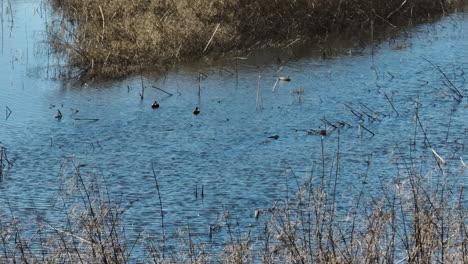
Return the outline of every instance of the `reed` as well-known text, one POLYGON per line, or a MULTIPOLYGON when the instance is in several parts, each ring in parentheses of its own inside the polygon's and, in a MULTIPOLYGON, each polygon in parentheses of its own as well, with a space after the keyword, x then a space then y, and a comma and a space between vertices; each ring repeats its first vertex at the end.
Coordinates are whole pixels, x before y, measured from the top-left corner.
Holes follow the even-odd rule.
POLYGON ((329 32, 343 30, 351 26, 368 30, 378 25, 403 25, 429 19, 454 10, 467 0, 414 0, 410 1, 392 0, 359 0, 349 1, 307 0, 285 1, 255 0, 215 0, 211 1, 167 0, 138 1, 110 0, 101 1, 91 0, 49 0, 60 17, 50 27, 49 38, 54 50, 68 55, 70 66, 81 70, 79 74, 85 77, 116 77, 138 72, 142 69, 163 69, 179 61, 189 60, 209 54, 220 55, 228 53, 243 54, 250 50, 268 46, 287 46, 293 43, 308 41, 323 37, 329 32))
POLYGON ((13 163, 8 159, 7 154, 7 148, 1 145, 0 146, 0 182, 1 182, 7 169, 13 167, 13 163))
POLYGON ((346 167, 339 162, 344 154, 340 152, 340 128, 337 130, 333 162, 328 162, 330 154, 322 139, 322 156, 313 166, 310 176, 301 181, 289 165, 285 170, 288 178, 292 178, 297 188, 286 188, 286 197, 270 207, 255 211, 255 219, 259 226, 244 233, 234 230, 236 226, 227 210, 215 225, 210 225, 210 241, 203 242, 193 236, 190 224, 179 232, 180 246, 167 246, 162 199, 156 173, 152 167, 160 207, 162 239, 151 240, 141 233, 134 235, 129 239, 122 220, 128 207, 116 203, 111 199, 103 176, 81 172, 83 166, 70 161, 64 167, 72 168, 63 176, 64 184, 57 201, 66 209, 66 221, 61 225, 52 224, 43 219, 39 221, 37 230, 24 230, 21 219, 0 217, 0 263, 132 263, 136 261, 160 263, 414 263, 468 263, 468 211, 466 207, 466 195, 463 185, 457 180, 464 170, 453 171, 438 161, 442 158, 439 154, 427 163, 403 152, 397 145, 394 158, 399 160, 399 177, 387 184, 382 182, 378 192, 369 192, 365 184, 356 183, 355 194, 344 198, 353 201, 345 206, 337 186, 346 167), (212 240, 221 228, 227 233, 220 247, 213 246, 212 240), (432 165, 422 169, 422 162, 432 165))

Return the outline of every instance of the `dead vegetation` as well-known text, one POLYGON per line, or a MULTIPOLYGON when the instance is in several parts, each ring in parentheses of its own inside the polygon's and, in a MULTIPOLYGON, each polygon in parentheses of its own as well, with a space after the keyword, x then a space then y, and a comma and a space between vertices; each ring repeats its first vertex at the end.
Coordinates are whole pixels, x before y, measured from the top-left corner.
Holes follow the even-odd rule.
POLYGON ((79 70, 83 77, 116 77, 149 69, 163 68, 178 61, 187 60, 209 54, 218 56, 230 52, 245 52, 252 49, 268 46, 287 44, 293 41, 314 39, 332 31, 338 31, 353 26, 369 29, 376 25, 391 25, 412 22, 430 18, 453 10, 466 0, 380 0, 376 1, 362 0, 343 1, 339 0, 306 0, 284 1, 256 0, 214 0, 210 1, 168 0, 138 0, 134 1, 116 0, 50 0, 60 19, 55 20, 50 28, 50 41, 55 50, 68 55, 70 67, 79 70))
MULTIPOLYGON (((64 208, 66 219, 60 224, 52 224, 39 217, 37 230, 30 230, 17 218, 0 217, 0 263, 221 263, 461 263, 468 263, 468 212, 466 208, 466 195, 463 188, 463 169, 450 170, 433 161, 433 168, 421 169, 421 162, 401 153, 395 154, 400 164, 399 177, 382 184, 380 192, 370 191, 365 184, 356 183, 357 194, 349 196, 337 189, 340 179, 339 151, 334 162, 330 164, 317 162, 309 177, 297 186, 296 193, 278 201, 270 207, 255 211, 255 216, 258 226, 244 233, 231 232, 232 224, 229 213, 225 212, 217 227, 212 228, 218 232, 222 229, 229 231, 226 239, 217 248, 210 243, 204 243, 194 237, 189 226, 181 230, 179 236, 181 245, 169 247, 164 235, 138 233, 129 235, 123 222, 126 211, 131 205, 117 204, 111 200, 103 176, 81 172, 82 166, 71 161, 66 163, 63 176, 64 184, 55 206, 64 208)), ((293 180, 299 181, 292 170, 287 170, 293 180)))

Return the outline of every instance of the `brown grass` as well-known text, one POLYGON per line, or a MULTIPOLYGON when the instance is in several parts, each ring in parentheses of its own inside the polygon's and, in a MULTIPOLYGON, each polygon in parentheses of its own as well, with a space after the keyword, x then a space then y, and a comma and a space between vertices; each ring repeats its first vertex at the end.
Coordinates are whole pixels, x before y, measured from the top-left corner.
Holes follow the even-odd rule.
MULTIPOLYGON (((191 234, 190 225, 182 229, 179 235, 182 242, 179 246, 169 248, 164 240, 145 237, 141 234, 135 234, 129 239, 122 221, 127 206, 120 206, 111 201, 102 177, 93 174, 83 175, 80 171, 80 164, 66 163, 73 169, 64 175, 65 187, 60 194, 56 206, 60 205, 66 208, 66 221, 59 225, 50 224, 43 219, 39 221, 37 230, 23 230, 20 219, 14 218, 0 218, 0 263, 133 263, 138 260, 142 263, 354 263, 468 263, 468 211, 466 207, 466 196, 462 185, 453 179, 463 179, 463 171, 452 172, 436 165, 426 171, 420 169, 420 162, 397 155, 403 165, 401 175, 391 183, 382 185, 380 191, 373 194, 367 191, 365 185, 360 186, 361 191, 352 197, 343 197, 352 201, 347 205, 341 201, 335 185, 340 179, 335 172, 339 164, 331 164, 330 175, 319 168, 302 184, 295 195, 262 210, 258 222, 260 228, 255 228, 244 234, 231 234, 232 224, 228 213, 224 214, 218 227, 229 231, 230 238, 218 249, 209 243, 201 242, 191 234)), ((292 171, 290 177, 295 177, 292 171)))
POLYGON ((116 77, 143 70, 164 67, 180 60, 188 60, 208 54, 222 55, 228 52, 244 52, 254 48, 285 44, 299 38, 303 40, 313 39, 328 32, 341 30, 350 26, 359 26, 369 28, 374 25, 416 21, 433 17, 455 9, 463 0, 346 0, 299 0, 289 1, 255 0, 214 0, 210 1, 198 0, 137 0, 133 1, 119 0, 50 0, 55 10, 62 15, 63 19, 55 21, 50 33, 50 40, 56 50, 69 55, 70 66, 82 70, 85 76, 116 77))

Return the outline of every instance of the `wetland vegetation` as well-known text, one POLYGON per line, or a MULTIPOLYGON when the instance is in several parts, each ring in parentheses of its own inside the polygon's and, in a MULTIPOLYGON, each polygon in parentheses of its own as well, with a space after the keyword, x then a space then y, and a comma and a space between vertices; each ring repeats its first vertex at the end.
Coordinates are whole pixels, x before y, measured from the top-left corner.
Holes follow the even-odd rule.
MULTIPOLYGON (((468 213, 466 207, 466 196, 461 177, 468 167, 464 166, 453 172, 445 168, 445 160, 437 154, 429 158, 433 167, 420 167, 425 161, 408 157, 404 152, 397 154, 402 171, 400 176, 391 184, 381 184, 379 194, 370 194, 363 183, 359 192, 348 207, 342 207, 336 186, 342 166, 339 162, 341 154, 338 147, 333 165, 318 160, 309 177, 302 181, 296 176, 294 171, 290 171, 291 180, 297 184, 283 200, 279 200, 270 207, 257 210, 250 215, 257 223, 246 232, 240 232, 238 225, 227 210, 207 231, 210 241, 202 241, 192 233, 190 223, 180 228, 176 237, 177 244, 167 244, 164 228, 163 201, 160 196, 157 177, 155 173, 155 200, 159 195, 162 236, 157 238, 144 230, 132 237, 123 223, 129 206, 111 201, 103 175, 82 174, 79 169, 85 165, 70 160, 63 165, 72 169, 63 176, 64 185, 54 205, 63 209, 66 215, 66 221, 60 226, 52 225, 44 219, 37 219, 38 228, 34 231, 24 230, 20 218, 1 219, 0 226, 1 249, 0 259, 2 263, 221 263, 457 263, 468 263, 468 213), (228 235, 221 244, 216 244, 216 235, 222 228, 228 235)), ((336 144, 340 144, 338 135, 336 144)))
MULTIPOLYGON (((373 33, 379 25, 392 27, 430 20, 456 10, 465 1, 447 0, 350 1, 300 0, 291 1, 203 0, 132 1, 50 0, 56 13, 48 21, 47 41, 57 53, 60 62, 65 54, 70 77, 95 78, 121 77, 137 72, 139 76, 122 81, 76 87, 67 83, 42 82, 28 76, 28 66, 19 55, 11 60, 11 69, 2 64, 0 73, 13 72, 0 80, 0 106, 8 111, 0 129, 0 263, 299 263, 468 263, 467 129, 466 124, 468 86, 465 78, 467 51, 464 30, 468 20, 463 15, 418 30, 429 33, 384 41, 382 53, 367 50, 362 42, 362 53, 316 63, 312 58, 271 66, 240 64, 200 69, 196 67, 165 73, 163 80, 147 77, 141 72, 203 57, 244 56, 255 49, 292 46, 326 39, 329 34, 354 27, 373 33)), ((29 30, 14 13, 14 7, 9 3, 10 36, 29 30)), ((40 68, 49 68, 49 57, 40 57, 40 68)))
POLYGON ((333 0, 296 0, 292 1, 248 0, 214 0, 210 1, 198 0, 154 0, 150 1, 140 0, 135 1, 115 0, 96 1, 92 0, 50 0, 61 18, 56 21, 50 31, 50 41, 57 51, 62 52, 69 57, 70 66, 79 70, 84 77, 120 77, 128 74, 150 69, 166 69, 178 61, 185 61, 209 54, 223 57, 227 53, 243 56, 252 50, 264 47, 284 46, 324 39, 328 33, 340 31, 352 27, 357 31, 362 30, 373 32, 375 26, 384 25, 393 27, 426 21, 461 7, 465 0, 411 0, 407 1, 395 0, 355 0, 351 1, 333 0))

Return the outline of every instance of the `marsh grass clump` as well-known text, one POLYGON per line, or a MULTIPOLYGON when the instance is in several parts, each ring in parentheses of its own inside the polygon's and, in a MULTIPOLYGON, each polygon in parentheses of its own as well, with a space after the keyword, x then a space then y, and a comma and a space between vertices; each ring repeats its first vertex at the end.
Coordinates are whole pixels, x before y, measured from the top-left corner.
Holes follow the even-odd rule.
POLYGON ((267 0, 215 0, 209 1, 197 0, 193 1, 185 0, 138 0, 134 1, 116 0, 49 0, 61 19, 55 20, 50 28, 50 42, 57 52, 62 52, 68 56, 70 66, 81 70, 84 77, 116 77, 149 69, 165 68, 178 61, 188 60, 208 54, 221 55, 230 52, 242 52, 261 47, 282 45, 298 39, 303 40, 314 39, 332 31, 338 31, 353 26, 369 29, 376 25, 392 25, 398 22, 412 22, 433 17, 454 9, 465 0, 414 0, 410 1, 390 0, 380 0, 376 1, 362 0, 345 1, 337 0, 330 1, 320 0, 273 1, 267 0))
POLYGON ((464 263, 468 260, 466 247, 468 242, 467 223, 467 211, 463 204, 463 189, 442 182, 438 187, 427 184, 428 177, 413 173, 394 186, 387 186, 384 193, 378 197, 361 193, 354 201, 354 206, 339 211, 332 190, 320 186, 304 185, 296 197, 282 206, 270 208, 268 224, 265 230, 263 263, 464 263))
MULTIPOLYGON (((64 187, 58 195, 57 200, 53 207, 64 207, 64 218, 61 223, 52 223, 45 219, 39 217, 33 222, 22 221, 14 216, 10 218, 0 215, 0 244, 1 250, 0 263, 115 263, 128 263, 129 251, 126 236, 125 229, 122 223, 122 215, 125 210, 115 203, 111 202, 107 190, 100 177, 93 174, 81 174, 80 169, 81 164, 73 165, 74 173, 64 175, 64 187)), ((2 211, 6 208, 1 207, 2 211)))
POLYGON ((55 236, 51 237, 48 241, 48 248, 55 249, 50 256, 53 256, 52 262, 95 263, 127 263, 128 259, 126 234, 124 226, 122 223, 122 214, 126 211, 115 203, 111 201, 109 193, 103 178, 90 173, 82 173, 80 169, 83 165, 70 162, 64 165, 71 167, 71 173, 64 173, 64 187, 58 197, 58 204, 69 208, 66 213, 67 217, 66 225, 57 227, 47 224, 44 226, 55 232, 55 236))

